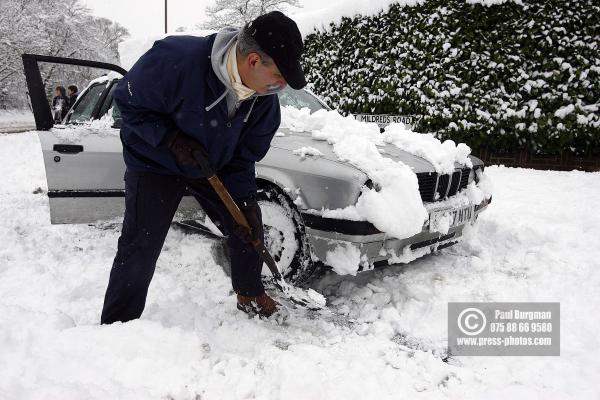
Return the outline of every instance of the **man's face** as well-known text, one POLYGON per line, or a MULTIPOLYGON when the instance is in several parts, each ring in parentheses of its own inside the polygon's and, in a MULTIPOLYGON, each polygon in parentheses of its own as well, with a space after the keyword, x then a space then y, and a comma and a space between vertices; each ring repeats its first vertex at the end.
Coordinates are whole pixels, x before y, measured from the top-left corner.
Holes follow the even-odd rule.
POLYGON ((243 82, 246 86, 260 94, 264 94, 276 90, 284 89, 287 84, 281 73, 274 62, 266 62, 256 53, 250 53, 244 61, 246 73, 242 78, 243 82))

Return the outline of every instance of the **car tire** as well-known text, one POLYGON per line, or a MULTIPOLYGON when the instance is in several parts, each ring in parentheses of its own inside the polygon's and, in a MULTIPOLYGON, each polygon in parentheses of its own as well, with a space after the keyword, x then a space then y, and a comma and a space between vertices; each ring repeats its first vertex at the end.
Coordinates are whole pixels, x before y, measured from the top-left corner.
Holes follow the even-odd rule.
MULTIPOLYGON (((264 231, 265 245, 277 263, 282 274, 287 281, 297 285, 306 282, 313 274, 318 265, 311 260, 310 246, 307 240, 302 216, 287 195, 278 188, 270 185, 257 189, 257 201, 261 209, 264 231)), ((263 263, 263 278, 271 275, 267 266, 263 263)))

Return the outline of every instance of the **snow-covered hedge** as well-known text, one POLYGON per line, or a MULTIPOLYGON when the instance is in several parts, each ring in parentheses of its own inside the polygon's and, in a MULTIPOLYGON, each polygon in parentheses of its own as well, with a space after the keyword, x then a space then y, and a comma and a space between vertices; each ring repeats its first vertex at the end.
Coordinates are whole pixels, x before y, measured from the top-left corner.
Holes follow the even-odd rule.
POLYGON ((435 132, 439 138, 465 142, 474 148, 487 148, 497 151, 523 149, 543 153, 555 153, 568 149, 579 154, 597 152, 600 148, 600 8, 595 0, 565 1, 556 0, 511 2, 489 5, 462 0, 427 0, 413 6, 391 5, 387 11, 376 15, 347 18, 325 30, 316 31, 306 37, 306 67, 312 89, 331 105, 345 112, 361 113, 415 114, 424 116, 415 129, 424 132, 435 132))

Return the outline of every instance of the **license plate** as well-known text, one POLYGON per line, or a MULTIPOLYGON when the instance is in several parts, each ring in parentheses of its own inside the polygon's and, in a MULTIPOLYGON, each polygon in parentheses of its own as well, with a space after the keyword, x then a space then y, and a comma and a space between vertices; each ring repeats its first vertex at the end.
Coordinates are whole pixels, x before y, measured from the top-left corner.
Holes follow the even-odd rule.
POLYGON ((450 228, 462 225, 471 220, 474 214, 474 206, 466 206, 460 208, 452 209, 448 209, 433 211, 430 215, 430 224, 429 226, 431 231, 440 231, 439 227, 443 229, 447 223, 450 228))

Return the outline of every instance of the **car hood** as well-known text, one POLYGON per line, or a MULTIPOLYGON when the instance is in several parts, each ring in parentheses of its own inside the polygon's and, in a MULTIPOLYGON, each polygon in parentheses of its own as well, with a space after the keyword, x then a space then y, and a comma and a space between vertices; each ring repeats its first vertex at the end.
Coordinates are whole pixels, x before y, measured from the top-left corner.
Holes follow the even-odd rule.
MULTIPOLYGON (((346 162, 340 161, 337 156, 333 151, 333 147, 326 141, 318 140, 313 139, 310 132, 291 132, 286 128, 280 128, 279 131, 284 136, 275 136, 271 143, 271 147, 292 151, 305 147, 311 147, 320 151, 325 159, 336 162, 350 164, 346 162)), ((435 172, 434 166, 428 161, 423 158, 407 152, 391 144, 377 147, 382 151, 382 155, 395 161, 400 161, 410 167, 415 173, 426 172, 435 172)))

